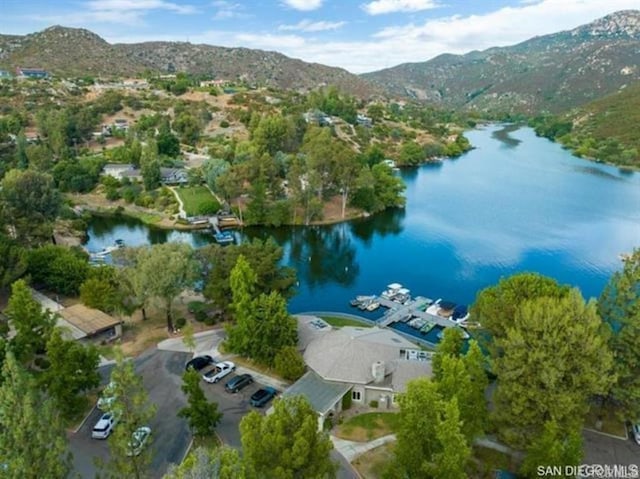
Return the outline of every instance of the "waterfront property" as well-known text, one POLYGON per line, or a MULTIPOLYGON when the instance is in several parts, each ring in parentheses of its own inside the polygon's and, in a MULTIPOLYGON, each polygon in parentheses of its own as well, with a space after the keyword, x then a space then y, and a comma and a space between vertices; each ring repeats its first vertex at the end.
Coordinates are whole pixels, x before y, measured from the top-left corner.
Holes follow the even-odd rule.
POLYGON ((123 321, 115 318, 99 310, 88 307, 82 304, 77 304, 72 306, 61 309, 58 313, 61 317, 58 321, 58 325, 66 329, 74 339, 78 340, 96 342, 109 342, 121 337, 123 321))
POLYGON ((163 184, 174 185, 182 185, 188 183, 188 178, 187 171, 182 168, 168 168, 162 167, 160 169, 161 181, 163 184))
POLYGON ((412 378, 432 376, 431 353, 419 350, 416 345, 390 329, 370 328, 347 326, 335 330, 320 318, 309 316, 298 316, 299 346, 309 371, 285 392, 283 396, 304 395, 309 399, 318 414, 319 428, 323 425, 325 420, 340 412, 344 395, 349 394, 354 404, 365 405, 377 404, 380 409, 396 407, 397 394, 404 392, 407 384, 412 378))

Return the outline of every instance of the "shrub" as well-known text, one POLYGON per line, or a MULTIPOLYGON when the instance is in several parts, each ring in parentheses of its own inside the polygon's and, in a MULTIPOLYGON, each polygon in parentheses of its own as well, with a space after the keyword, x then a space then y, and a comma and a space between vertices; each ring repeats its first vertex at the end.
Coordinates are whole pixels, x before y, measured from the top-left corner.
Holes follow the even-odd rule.
POLYGON ((228 128, 230 125, 228 121, 226 120, 222 120, 220 124, 220 127, 223 128, 228 128))
POLYGON ((179 329, 183 328, 186 324, 186 319, 183 317, 178 317, 175 321, 175 328, 179 329))
POLYGON ((349 391, 343 396, 342 401, 342 410, 347 410, 351 408, 352 402, 352 395, 351 391, 349 391))
POLYGON ((294 381, 300 378, 304 374, 306 367, 302 356, 294 346, 286 346, 279 350, 275 357, 274 363, 276 372, 282 377, 287 380, 294 381))
POLYGON ((379 404, 377 400, 372 400, 371 402, 370 400, 369 406, 373 408, 378 408, 379 404))

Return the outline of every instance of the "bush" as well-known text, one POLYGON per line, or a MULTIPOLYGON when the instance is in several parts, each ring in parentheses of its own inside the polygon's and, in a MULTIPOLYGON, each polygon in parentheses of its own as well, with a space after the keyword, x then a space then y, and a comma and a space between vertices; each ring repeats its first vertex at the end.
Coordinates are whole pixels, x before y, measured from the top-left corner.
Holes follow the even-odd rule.
POLYGON ((120 199, 120 194, 118 190, 119 189, 109 187, 106 191, 106 199, 110 201, 115 201, 119 199, 120 199))
POLYGON ((373 408, 378 408, 379 404, 377 400, 372 400, 371 402, 370 400, 369 406, 373 408))
POLYGON ((175 320, 174 326, 178 329, 182 329, 186 324, 186 319, 183 317, 179 317, 175 320))
POLYGON ((214 323, 216 322, 212 323, 208 322, 209 317, 205 311, 196 311, 194 314, 196 321, 200 322, 204 322, 209 325, 214 323))
POLYGON ((61 246, 47 245, 30 251, 28 257, 28 272, 36 283, 44 285, 53 292, 66 295, 77 295, 81 284, 85 281, 90 269, 87 255, 79 249, 73 249, 61 246))
POLYGON ((342 410, 347 410, 351 408, 352 404, 352 395, 351 391, 349 391, 343 396, 342 401, 342 410))
POLYGON ((220 124, 220 127, 223 128, 228 128, 230 125, 228 121, 224 120, 222 120, 220 124))
POLYGON ((287 380, 294 381, 300 378, 304 374, 306 367, 302 356, 294 346, 286 346, 279 350, 275 357, 274 363, 276 372, 283 378, 287 380))

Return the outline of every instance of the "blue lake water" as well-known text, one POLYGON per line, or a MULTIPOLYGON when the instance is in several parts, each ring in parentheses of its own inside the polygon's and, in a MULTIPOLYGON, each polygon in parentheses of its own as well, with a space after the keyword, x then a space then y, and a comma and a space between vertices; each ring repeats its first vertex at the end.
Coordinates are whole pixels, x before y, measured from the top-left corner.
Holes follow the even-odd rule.
MULTIPOLYGON (((401 172, 406 185, 407 207, 402 210, 387 211, 371 218, 330 226, 266 228, 248 228, 240 235, 244 238, 273 237, 284 249, 286 263, 297 269, 299 281, 298 293, 290 302, 290 311, 352 311, 347 302, 356 295, 380 293, 388 283, 399 282, 411 290, 413 294, 471 304, 478 291, 497 282, 500 277, 523 271, 535 271, 580 288, 586 297, 598 296, 612 272, 620 267, 619 255, 640 246, 640 174, 576 158, 556 144, 536 136, 531 129, 503 130, 504 126, 492 125, 465 133, 475 148, 458 159, 401 172)), ((96 252, 121 237, 129 246, 167 241, 188 241, 197 247, 213 241, 207 233, 168 232, 149 228, 134 220, 94 218, 89 229, 88 250, 96 252)))

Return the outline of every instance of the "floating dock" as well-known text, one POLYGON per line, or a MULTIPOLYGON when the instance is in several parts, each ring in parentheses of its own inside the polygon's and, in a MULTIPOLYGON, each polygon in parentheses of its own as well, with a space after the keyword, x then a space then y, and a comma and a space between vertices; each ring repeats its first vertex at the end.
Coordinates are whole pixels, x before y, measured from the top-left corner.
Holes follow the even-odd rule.
POLYGON ((375 299, 382 306, 389 309, 378 323, 379 327, 386 327, 396 322, 401 321, 409 316, 423 319, 428 322, 434 323, 439 326, 444 327, 460 327, 460 324, 453 320, 425 312, 423 308, 431 303, 430 299, 422 297, 417 297, 404 305, 382 297, 375 299))

